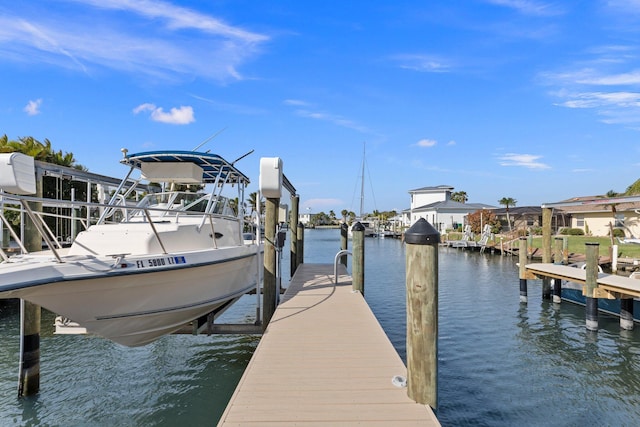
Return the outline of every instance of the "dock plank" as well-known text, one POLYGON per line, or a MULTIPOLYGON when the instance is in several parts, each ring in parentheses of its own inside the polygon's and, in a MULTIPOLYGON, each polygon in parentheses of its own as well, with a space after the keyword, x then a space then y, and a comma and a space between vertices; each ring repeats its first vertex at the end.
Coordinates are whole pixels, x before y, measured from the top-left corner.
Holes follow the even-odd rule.
POLYGON ((352 292, 351 278, 342 271, 337 285, 333 283, 333 264, 301 264, 295 274, 232 397, 220 421, 219 426, 322 425, 350 426, 355 425, 407 425, 440 426, 430 406, 418 404, 408 398, 406 389, 392 385, 392 378, 397 375, 407 376, 405 366, 361 294, 352 292))

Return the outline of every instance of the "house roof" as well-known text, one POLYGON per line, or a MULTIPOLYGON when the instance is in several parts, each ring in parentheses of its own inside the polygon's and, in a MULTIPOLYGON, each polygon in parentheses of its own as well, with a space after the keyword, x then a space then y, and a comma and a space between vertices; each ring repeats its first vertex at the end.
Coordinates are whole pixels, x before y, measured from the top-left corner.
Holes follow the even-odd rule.
POLYGON ((542 205, 545 207, 551 207, 566 213, 584 213, 611 212, 613 205, 618 212, 640 210, 640 196, 606 198, 602 196, 583 196, 569 199, 560 202, 542 205))
POLYGON ((480 209, 487 208, 494 208, 491 206, 479 203, 462 203, 450 200, 440 201, 421 206, 413 209, 414 212, 421 211, 436 211, 443 210, 450 211, 473 212, 480 209))
POLYGON ((416 189, 412 190, 409 190, 409 193, 416 193, 431 192, 435 192, 450 191, 454 190, 454 187, 447 185, 439 185, 437 186, 429 186, 416 189))

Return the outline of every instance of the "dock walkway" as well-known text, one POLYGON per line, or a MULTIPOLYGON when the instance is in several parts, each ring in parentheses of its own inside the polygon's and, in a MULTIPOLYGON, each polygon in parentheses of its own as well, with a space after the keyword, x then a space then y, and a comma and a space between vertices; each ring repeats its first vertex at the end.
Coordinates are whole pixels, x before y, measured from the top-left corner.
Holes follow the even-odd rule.
POLYGON ((321 425, 440 426, 430 406, 418 404, 407 397, 407 389, 397 387, 391 382, 395 375, 407 376, 405 366, 361 294, 352 292, 352 280, 341 265, 339 284, 334 284, 333 264, 301 264, 296 271, 220 421, 219 426, 246 426, 321 425))

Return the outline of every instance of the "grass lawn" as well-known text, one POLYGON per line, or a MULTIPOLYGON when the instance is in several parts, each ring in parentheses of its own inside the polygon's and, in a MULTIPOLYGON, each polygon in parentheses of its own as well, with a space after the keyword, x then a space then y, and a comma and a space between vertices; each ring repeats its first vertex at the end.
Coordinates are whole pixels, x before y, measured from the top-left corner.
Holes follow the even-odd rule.
MULTIPOLYGON (((569 236, 559 236, 568 238, 568 253, 585 254, 585 243, 599 243, 599 256, 609 256, 609 249, 611 242, 610 237, 569 236)), ((636 258, 640 259, 640 244, 618 244, 618 256, 621 258, 636 258)), ((533 248, 542 248, 542 236, 534 236, 532 243, 533 248)), ((462 233, 452 232, 445 237, 451 240, 458 240, 462 239, 462 233)), ((499 238, 496 234, 496 240, 488 243, 499 246, 499 238)), ((552 251, 553 253, 555 242, 555 236, 552 236, 552 251)))
MULTIPOLYGON (((609 256, 609 248, 612 243, 609 237, 570 236, 566 236, 568 240, 568 252, 584 254, 586 252, 585 247, 585 243, 599 243, 599 256, 609 256)), ((636 244, 618 244, 618 257, 640 258, 640 245, 636 244)), ((538 248, 542 247, 542 236, 537 236, 533 238, 532 246, 538 248)), ((552 236, 552 252, 555 244, 555 236, 552 236)))

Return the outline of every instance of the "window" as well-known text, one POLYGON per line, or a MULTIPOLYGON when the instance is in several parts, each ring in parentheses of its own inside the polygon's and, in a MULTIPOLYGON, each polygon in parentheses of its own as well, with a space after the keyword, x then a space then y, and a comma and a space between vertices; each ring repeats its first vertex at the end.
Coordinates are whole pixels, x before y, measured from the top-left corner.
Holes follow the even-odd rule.
POLYGON ((585 223, 584 218, 584 214, 579 214, 577 215, 576 216, 576 227, 584 227, 585 223))
POLYGON ((623 227, 625 226, 624 221, 625 221, 624 214, 620 213, 616 213, 615 216, 615 223, 614 227, 623 227))

